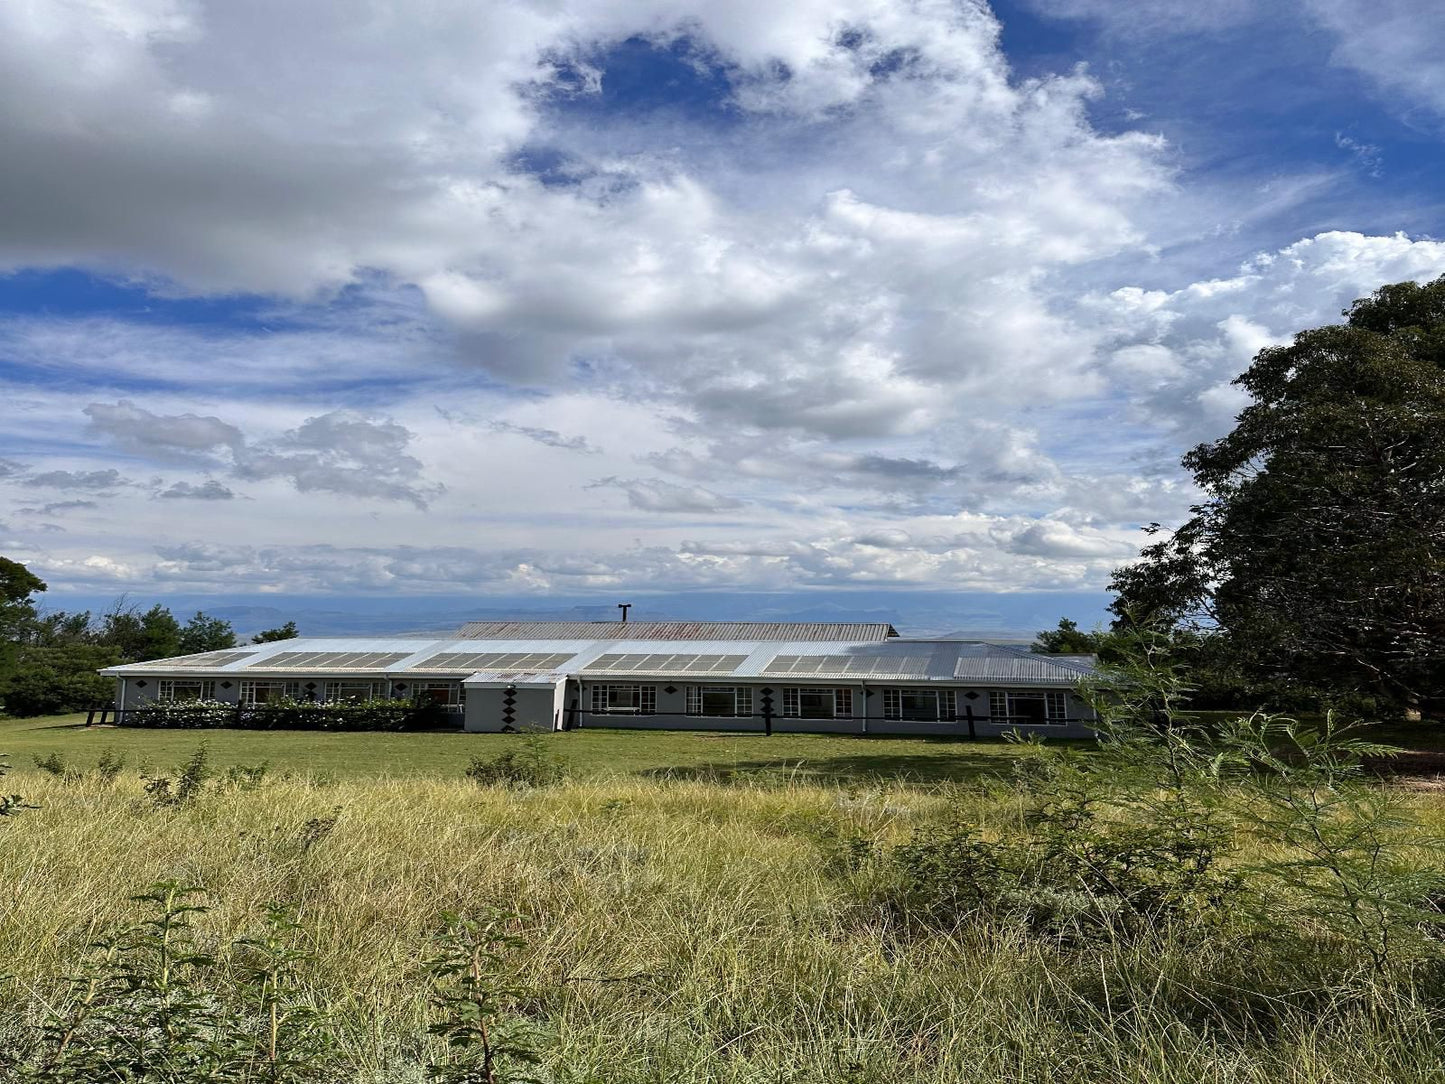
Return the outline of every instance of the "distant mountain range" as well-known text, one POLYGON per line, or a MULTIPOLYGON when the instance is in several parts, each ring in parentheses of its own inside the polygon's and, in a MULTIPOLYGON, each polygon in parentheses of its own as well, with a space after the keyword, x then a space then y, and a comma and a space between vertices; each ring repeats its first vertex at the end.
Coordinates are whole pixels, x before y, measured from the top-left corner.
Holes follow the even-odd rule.
MULTIPOLYGON (((1105 620, 1108 597, 1101 593, 1024 593, 1004 594, 869 590, 860 591, 800 592, 671 592, 648 595, 619 595, 617 599, 577 598, 418 596, 297 596, 290 598, 251 595, 143 597, 135 593, 128 600, 144 608, 160 600, 183 621, 198 609, 230 621, 242 639, 294 619, 302 635, 445 635, 469 620, 521 620, 614 621, 620 617, 616 602, 632 602, 631 620, 808 621, 890 622, 904 635, 1029 642, 1039 630, 1053 627, 1066 615, 1087 629, 1105 620)), ((114 600, 50 593, 42 597, 48 609, 105 611, 114 600)))

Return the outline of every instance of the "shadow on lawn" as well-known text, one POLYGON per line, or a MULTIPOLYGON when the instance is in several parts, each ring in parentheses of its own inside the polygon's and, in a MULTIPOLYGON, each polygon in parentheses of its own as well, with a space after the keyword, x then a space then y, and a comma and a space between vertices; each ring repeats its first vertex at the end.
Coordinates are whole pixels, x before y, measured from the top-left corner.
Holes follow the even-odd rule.
POLYGON ((794 781, 802 783, 843 784, 879 783, 884 782, 924 785, 976 780, 988 775, 1006 775, 1015 758, 1009 755, 957 752, 937 755, 859 755, 811 759, 785 756, 767 759, 647 769, 636 773, 648 778, 719 783, 780 783, 794 781))

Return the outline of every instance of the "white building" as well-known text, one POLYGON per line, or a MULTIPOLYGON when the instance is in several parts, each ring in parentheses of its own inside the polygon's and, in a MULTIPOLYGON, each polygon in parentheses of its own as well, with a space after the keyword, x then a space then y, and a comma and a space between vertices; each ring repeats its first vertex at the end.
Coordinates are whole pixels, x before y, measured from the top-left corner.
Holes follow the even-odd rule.
POLYGON ((310 700, 393 698, 436 703, 458 716, 467 731, 599 727, 902 734, 999 734, 1010 730, 1087 737, 1093 715, 1077 691, 1094 670, 1093 656, 1046 656, 983 641, 903 639, 887 624, 643 622, 476 622, 447 639, 304 638, 108 668, 100 672, 117 678, 116 710, 126 713, 158 700, 206 699, 246 706, 281 697, 310 700))

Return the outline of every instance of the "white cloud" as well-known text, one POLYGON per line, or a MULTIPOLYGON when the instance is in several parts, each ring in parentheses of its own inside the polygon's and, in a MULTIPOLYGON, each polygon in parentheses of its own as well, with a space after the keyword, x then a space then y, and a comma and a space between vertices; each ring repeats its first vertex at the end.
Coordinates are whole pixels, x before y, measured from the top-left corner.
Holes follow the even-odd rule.
POLYGON ((59 490, 75 490, 95 492, 110 492, 122 486, 132 484, 113 468, 88 471, 54 470, 32 474, 24 478, 24 484, 29 487, 59 490))
MULTIPOLYGON (((1377 284, 1445 271, 1441 243, 1337 230, 1279 246, 1235 269, 1199 254, 1225 197, 1179 196, 1173 150, 1147 132, 1102 133, 1088 117, 1103 88, 1083 70, 1024 80, 1010 72, 992 15, 971 0, 619 1, 527 0, 514 4, 205 3, 200 0, 69 1, 0 11, 0 198, 9 210, 0 266, 97 268, 160 295, 262 293, 231 326, 166 326, 154 320, 41 315, 0 321, 7 437, 26 466, 0 467, 0 498, 38 502, 37 486, 105 499, 105 514, 50 501, 70 532, 58 540, 7 517, 45 573, 70 586, 134 581, 190 589, 502 592, 624 585, 786 586, 885 584, 985 589, 1097 589, 1132 548, 1137 522, 1175 517, 1197 496, 1176 467, 1183 446, 1221 433, 1243 401, 1231 381, 1259 348, 1326 321, 1377 284), (732 99, 699 120, 678 105, 580 117, 555 106, 605 92, 611 47, 638 36, 669 44, 732 87, 732 99), (1189 238, 1200 271, 1174 265, 1160 235, 1189 238), (517 166, 533 152, 560 163, 545 179, 517 166), (146 486, 125 483, 139 461, 166 476, 146 486)), ((1249 17, 1243 5, 1151 3, 1124 11, 1137 25, 1201 30, 1249 17)), ((1235 230, 1300 197, 1319 178, 1284 177, 1230 202, 1235 230)), ((1393 55, 1383 41, 1340 62, 1381 66, 1393 55)), ((1074 16, 1108 15, 1096 0, 1050 0, 1074 16)))
POLYGON ((590 483, 588 488, 615 488, 625 493, 632 508, 649 512, 676 513, 713 513, 732 510, 743 506, 737 499, 719 494, 700 486, 685 486, 654 479, 622 479, 610 477, 590 483))
POLYGON ((1335 63, 1359 71, 1381 89, 1408 102, 1426 106, 1435 113, 1445 115, 1445 10, 1436 5, 1408 0, 1303 0, 1305 8, 1325 27, 1337 36, 1332 58, 1335 63))
POLYGON ((212 479, 196 485, 185 481, 178 481, 156 495, 160 498, 167 499, 226 500, 234 499, 235 495, 232 490, 216 480, 212 479))
POLYGON ((236 449, 245 443, 240 429, 213 416, 203 417, 190 413, 174 416, 162 416, 139 407, 125 399, 114 404, 92 403, 83 409, 92 430, 111 439, 124 450, 159 460, 211 460, 211 453, 219 449, 236 449))

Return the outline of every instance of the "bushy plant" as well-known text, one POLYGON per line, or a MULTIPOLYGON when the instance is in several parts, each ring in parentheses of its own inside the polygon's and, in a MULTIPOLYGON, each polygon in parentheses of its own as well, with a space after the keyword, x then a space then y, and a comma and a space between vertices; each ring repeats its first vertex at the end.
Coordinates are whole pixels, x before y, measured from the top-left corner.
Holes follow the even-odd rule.
POLYGON ((196 699, 175 701, 161 700, 149 702, 140 707, 130 709, 121 715, 120 722, 122 726, 177 729, 198 729, 228 727, 236 725, 237 710, 235 705, 213 700, 196 699))
POLYGON ((436 937, 437 953, 426 964, 433 986, 432 1005, 438 1016, 428 1030, 445 1041, 445 1055, 429 1064, 429 1077, 437 1084, 521 1084, 537 1079, 525 1074, 525 1068, 539 1062, 535 1038, 522 1020, 505 1016, 506 1004, 520 993, 508 985, 503 976, 506 953, 525 945, 525 941, 510 930, 518 921, 514 914, 494 909, 477 916, 443 915, 445 929, 436 937))
POLYGON ((1340 725, 1328 715, 1322 725, 1306 727, 1293 718, 1260 713, 1226 724, 1221 737, 1249 778, 1248 800, 1240 810, 1243 829, 1280 856, 1248 866, 1250 872, 1275 889, 1263 903, 1272 922, 1319 932, 1356 952, 1373 979, 1396 967, 1411 968, 1438 955, 1439 932, 1445 924, 1439 902, 1445 894, 1445 841, 1425 830, 1399 790, 1365 783, 1362 760, 1390 753, 1390 747, 1368 740, 1357 725, 1340 725))
POLYGON ((198 798, 212 774, 209 764, 209 753, 207 745, 203 742, 192 754, 185 763, 175 768, 175 777, 159 775, 143 775, 146 793, 157 808, 175 807, 188 804, 198 798))
POLYGON ((278 698, 261 704, 239 705, 210 700, 154 701, 123 713, 120 724, 135 727, 181 729, 228 728, 271 730, 280 729, 343 731, 399 731, 443 728, 453 720, 436 704, 417 704, 407 700, 378 698, 358 701, 321 701, 278 698))
POLYGON ((226 1069, 234 1059, 223 1006, 199 983, 200 974, 214 966, 214 958, 198 948, 191 922, 207 908, 194 900, 200 889, 173 882, 160 882, 132 899, 153 908, 152 917, 92 944, 92 956, 83 973, 73 978, 69 1010, 46 1021, 43 1026, 45 1052, 31 1079, 56 1084, 88 1084, 98 1080, 211 1082, 235 1079, 226 1069))
POLYGON ((214 1084, 297 1084, 324 1079, 327 1056, 334 1052, 334 1038, 320 1026, 324 1018, 304 994, 299 970, 312 956, 297 944, 303 935, 290 909, 280 904, 269 905, 260 933, 231 943, 229 983, 218 982, 225 968, 216 955, 201 949, 192 920, 208 911, 200 887, 160 881, 132 899, 153 912, 140 922, 92 942, 83 970, 71 978, 69 995, 40 1025, 40 1051, 24 1069, 23 1080, 37 1084, 92 1084, 97 1081, 143 1081, 214 1084), (229 1001, 217 989, 229 989, 229 1001))
POLYGON ((466 777, 482 786, 540 787, 554 785, 566 778, 569 768, 566 759, 548 749, 546 740, 537 731, 529 731, 521 737, 521 749, 508 749, 492 758, 473 755, 465 772, 466 777))
MULTIPOLYGON (((0 793, 0 817, 6 817, 15 815, 26 809, 36 808, 26 803, 20 795, 0 793)), ((0 753, 0 780, 8 774, 9 769, 8 758, 0 753)))

